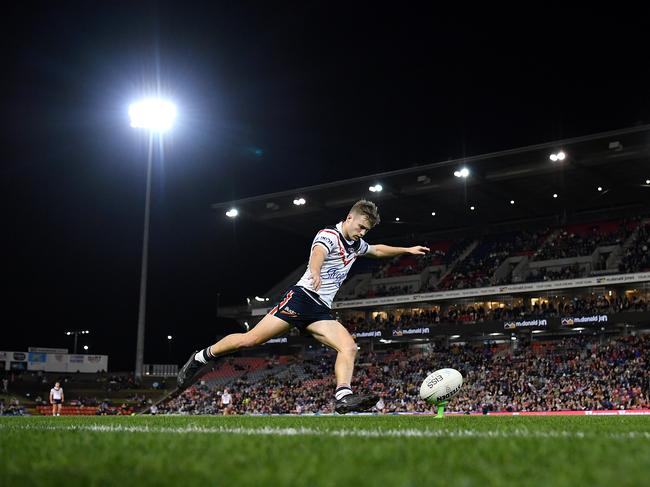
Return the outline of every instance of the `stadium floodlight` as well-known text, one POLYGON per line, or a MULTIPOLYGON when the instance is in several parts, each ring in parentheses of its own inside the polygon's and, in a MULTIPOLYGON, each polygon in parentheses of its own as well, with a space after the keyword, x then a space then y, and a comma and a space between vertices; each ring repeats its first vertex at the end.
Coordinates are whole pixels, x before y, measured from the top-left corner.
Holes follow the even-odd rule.
POLYGON ((167 339, 170 340, 172 340, 172 336, 171 335, 167 335, 167 339))
POLYGON ((401 220, 399 219, 401 218, 397 217, 396 216, 395 221, 399 221, 398 222, 401 220))
POLYGON ((435 211, 431 213, 432 216, 436 216, 436 212, 435 211))
POLYGON ((597 189, 597 191, 601 192, 603 189, 600 185, 597 189))
POLYGON ((149 228, 150 214, 151 180, 154 139, 154 134, 158 134, 162 145, 162 135, 172 128, 177 112, 176 107, 172 102, 156 97, 149 97, 131 104, 128 109, 131 127, 149 131, 149 141, 144 226, 143 246, 141 266, 140 291, 135 368, 135 377, 139 380, 142 376, 143 369, 146 311, 146 300, 148 265, 149 228))
POLYGON ((550 154, 549 157, 549 158, 552 162, 563 161, 566 157, 566 153, 562 152, 564 151, 558 151, 560 152, 550 154))
POLYGON ((83 347, 86 352, 89 348, 88 345, 84 345, 84 347, 83 347))
POLYGON ((234 208, 231 209, 225 213, 227 217, 232 218, 234 218, 238 216, 238 210, 234 208))
POLYGON ((535 334, 543 333, 543 330, 532 330, 532 333, 535 334))
POLYGON ((378 184, 373 185, 375 186, 370 186, 369 189, 372 192, 381 192, 383 189, 382 185, 378 184))
POLYGON ((460 338, 460 335, 452 335, 451 334, 450 339, 453 339, 460 338))
POLYGON ((471 206, 470 209, 472 211, 476 210, 475 209, 475 206, 471 206))
POLYGON ((298 206, 306 204, 306 200, 305 199, 301 197, 301 198, 294 199, 293 202, 294 205, 298 206))
POLYGON ((265 298, 257 296, 255 296, 255 300, 259 302, 264 302, 265 300, 265 298))
POLYGON ((510 200, 510 204, 513 205, 515 204, 515 201, 514 200, 510 200))
POLYGON ((493 336, 498 336, 503 334, 499 332, 493 332, 495 333, 491 333, 488 335, 493 336))
POLYGON ((177 111, 175 105, 168 101, 157 98, 148 98, 131 104, 129 108, 129 115, 131 122, 131 127, 136 128, 142 128, 157 133, 164 133, 171 129, 175 120, 177 111))
POLYGON ((90 330, 73 330, 71 331, 67 331, 64 333, 68 336, 74 335, 74 352, 76 355, 77 351, 78 335, 90 334, 90 330))
POLYGON ((457 170, 454 172, 454 176, 458 178, 466 178, 469 176, 470 172, 468 168, 464 167, 459 170, 457 170))
POLYGON ((558 196, 557 192, 556 194, 555 192, 553 195, 553 198, 557 198, 558 196))
POLYGON ((650 179, 646 179, 645 183, 646 185, 650 185, 650 179))

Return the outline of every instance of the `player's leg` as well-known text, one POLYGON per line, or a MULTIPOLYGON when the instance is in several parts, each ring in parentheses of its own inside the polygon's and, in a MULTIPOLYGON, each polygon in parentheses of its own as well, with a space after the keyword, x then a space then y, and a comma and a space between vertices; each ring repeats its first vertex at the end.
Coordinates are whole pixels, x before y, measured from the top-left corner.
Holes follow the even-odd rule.
POLYGON ((56 404, 53 400, 52 405, 52 416, 56 416, 56 404))
POLYGON ((245 333, 238 333, 230 334, 211 346, 192 354, 179 373, 177 379, 178 389, 184 389, 190 386, 194 381, 200 369, 210 361, 222 355, 234 352, 242 348, 250 348, 264 343, 274 337, 285 333, 289 330, 290 326, 287 322, 268 313, 254 328, 245 333))
POLYGON ((373 407, 378 401, 378 396, 374 395, 366 396, 352 393, 351 384, 357 350, 357 344, 344 326, 335 320, 322 320, 310 324, 305 329, 310 333, 320 342, 335 350, 337 354, 335 365, 335 373, 337 385, 335 394, 336 404, 336 411, 343 414, 354 411, 364 411, 373 407))

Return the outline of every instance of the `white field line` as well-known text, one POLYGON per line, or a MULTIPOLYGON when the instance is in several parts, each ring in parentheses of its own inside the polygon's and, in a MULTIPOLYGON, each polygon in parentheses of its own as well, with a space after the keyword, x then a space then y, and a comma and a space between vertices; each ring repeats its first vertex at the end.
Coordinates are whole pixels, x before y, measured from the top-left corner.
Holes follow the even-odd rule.
POLYGON ((650 431, 634 431, 618 433, 604 433, 573 431, 533 431, 526 429, 517 429, 509 431, 481 431, 465 429, 455 430, 435 429, 401 429, 379 430, 359 429, 331 430, 308 428, 279 428, 267 427, 259 428, 190 426, 178 427, 164 427, 109 425, 60 425, 12 424, 4 422, 0 424, 0 430, 71 431, 113 433, 155 433, 178 434, 214 434, 259 436, 308 436, 331 437, 388 438, 499 438, 548 439, 597 439, 626 440, 635 439, 650 440, 650 431))

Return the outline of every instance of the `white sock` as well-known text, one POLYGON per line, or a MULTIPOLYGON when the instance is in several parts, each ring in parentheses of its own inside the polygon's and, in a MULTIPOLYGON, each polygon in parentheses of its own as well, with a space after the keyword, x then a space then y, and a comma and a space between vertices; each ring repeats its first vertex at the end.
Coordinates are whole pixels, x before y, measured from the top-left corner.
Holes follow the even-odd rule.
POLYGON ((353 393, 350 387, 346 385, 343 385, 336 388, 335 396, 336 400, 339 400, 344 397, 353 393))

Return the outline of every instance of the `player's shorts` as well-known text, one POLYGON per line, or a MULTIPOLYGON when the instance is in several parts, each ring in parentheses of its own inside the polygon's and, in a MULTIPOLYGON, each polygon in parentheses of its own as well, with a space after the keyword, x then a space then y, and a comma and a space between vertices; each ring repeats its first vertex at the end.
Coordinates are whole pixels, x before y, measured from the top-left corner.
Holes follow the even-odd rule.
POLYGON ((54 399, 54 403, 57 404, 62 404, 62 400, 60 399, 54 399))
POLYGON ((271 310, 269 314, 279 318, 300 330, 304 330, 308 325, 317 321, 326 320, 334 320, 331 310, 320 298, 316 293, 305 289, 299 286, 293 286, 288 290, 280 301, 271 310))

